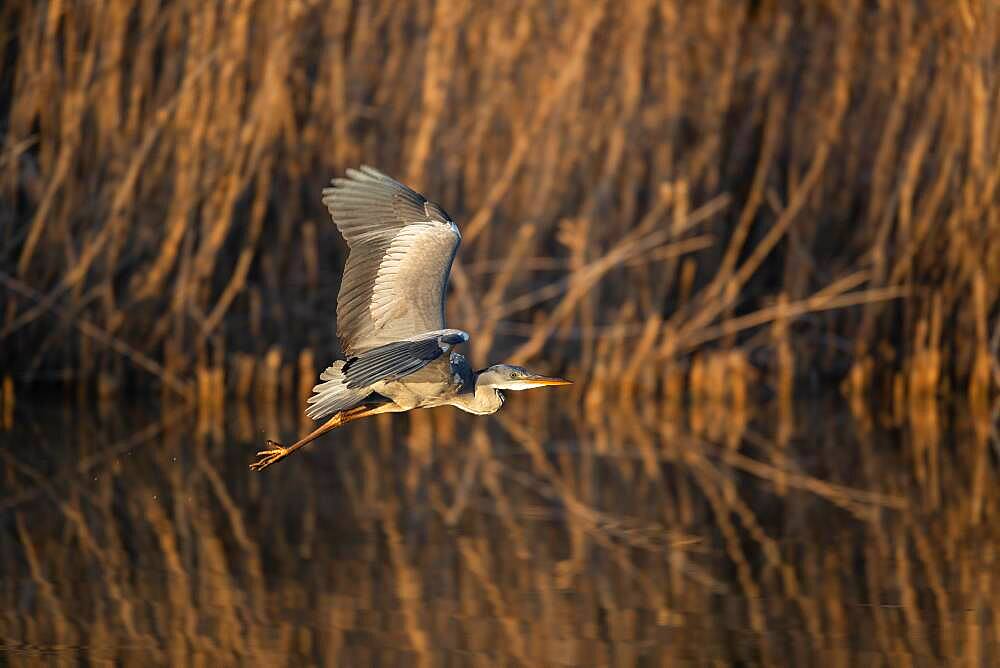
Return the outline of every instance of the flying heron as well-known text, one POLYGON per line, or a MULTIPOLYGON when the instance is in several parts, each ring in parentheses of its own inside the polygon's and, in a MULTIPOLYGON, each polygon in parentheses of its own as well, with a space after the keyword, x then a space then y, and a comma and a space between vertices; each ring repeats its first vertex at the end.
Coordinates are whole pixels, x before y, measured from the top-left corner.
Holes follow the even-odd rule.
POLYGON ((493 414, 504 404, 503 390, 525 390, 539 387, 571 384, 569 380, 541 375, 518 366, 498 364, 476 372, 453 347, 469 340, 468 332, 445 327, 444 305, 450 269, 462 237, 457 225, 441 207, 396 180, 367 165, 358 170, 347 169, 347 178, 337 178, 323 192, 323 201, 350 249, 337 301, 337 332, 346 360, 337 360, 323 372, 308 401, 307 415, 317 421, 330 415, 327 421, 295 444, 285 446, 270 440, 249 468, 261 471, 325 433, 355 420, 379 414, 450 405, 477 415, 493 414))

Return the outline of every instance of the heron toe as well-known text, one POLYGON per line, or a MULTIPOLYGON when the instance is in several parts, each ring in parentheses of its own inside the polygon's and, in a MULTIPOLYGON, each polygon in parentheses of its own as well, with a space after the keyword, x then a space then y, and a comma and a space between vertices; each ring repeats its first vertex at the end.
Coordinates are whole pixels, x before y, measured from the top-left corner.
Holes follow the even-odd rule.
POLYGON ((250 470, 259 471, 269 466, 282 458, 288 454, 288 449, 276 442, 270 439, 266 441, 266 445, 273 446, 269 449, 257 452, 259 459, 249 465, 250 470))

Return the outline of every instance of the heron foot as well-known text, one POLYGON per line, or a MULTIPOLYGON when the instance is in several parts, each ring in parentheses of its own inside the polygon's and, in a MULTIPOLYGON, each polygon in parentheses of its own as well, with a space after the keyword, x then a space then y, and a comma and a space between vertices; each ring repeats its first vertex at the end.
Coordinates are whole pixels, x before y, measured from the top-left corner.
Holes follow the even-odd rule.
POLYGON ((264 450, 257 452, 258 460, 249 465, 250 470, 259 471, 273 464, 289 454, 290 450, 281 444, 269 439, 265 442, 269 449, 264 450))

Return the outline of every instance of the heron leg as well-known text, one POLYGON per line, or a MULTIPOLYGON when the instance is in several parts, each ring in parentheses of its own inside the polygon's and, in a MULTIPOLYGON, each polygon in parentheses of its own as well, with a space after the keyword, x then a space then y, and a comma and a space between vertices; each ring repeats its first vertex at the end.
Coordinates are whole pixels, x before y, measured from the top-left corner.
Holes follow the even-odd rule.
POLYGON ((257 453, 258 460, 250 464, 249 469, 259 471, 273 464, 322 435, 349 422, 374 415, 397 410, 395 405, 390 403, 373 407, 369 406, 360 406, 337 413, 321 426, 303 438, 288 447, 269 439, 265 442, 268 448, 257 453))

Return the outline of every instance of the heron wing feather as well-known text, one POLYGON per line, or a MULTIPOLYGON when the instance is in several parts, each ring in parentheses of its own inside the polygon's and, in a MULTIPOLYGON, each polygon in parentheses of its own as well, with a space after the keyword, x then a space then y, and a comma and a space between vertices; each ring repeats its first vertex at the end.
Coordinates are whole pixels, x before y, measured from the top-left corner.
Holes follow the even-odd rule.
POLYGON ((468 335, 460 330, 445 329, 423 333, 417 337, 401 341, 395 341, 364 352, 348 360, 343 369, 347 389, 368 387, 380 381, 402 378, 424 367, 447 352, 455 345, 468 340, 468 335))
POLYGON ((347 169, 347 178, 334 179, 331 187, 324 189, 324 201, 350 249, 338 298, 337 313, 337 330, 345 354, 355 355, 390 343, 412 338, 422 333, 445 328, 444 301, 449 273, 461 236, 454 223, 441 207, 404 185, 370 167, 363 167, 359 170, 347 169))
POLYGON ((343 371, 344 361, 337 361, 323 372, 320 376, 321 383, 313 387, 313 394, 308 400, 309 406, 305 413, 312 419, 319 419, 328 415, 353 407, 362 401, 370 394, 370 390, 366 388, 348 388, 343 371))

